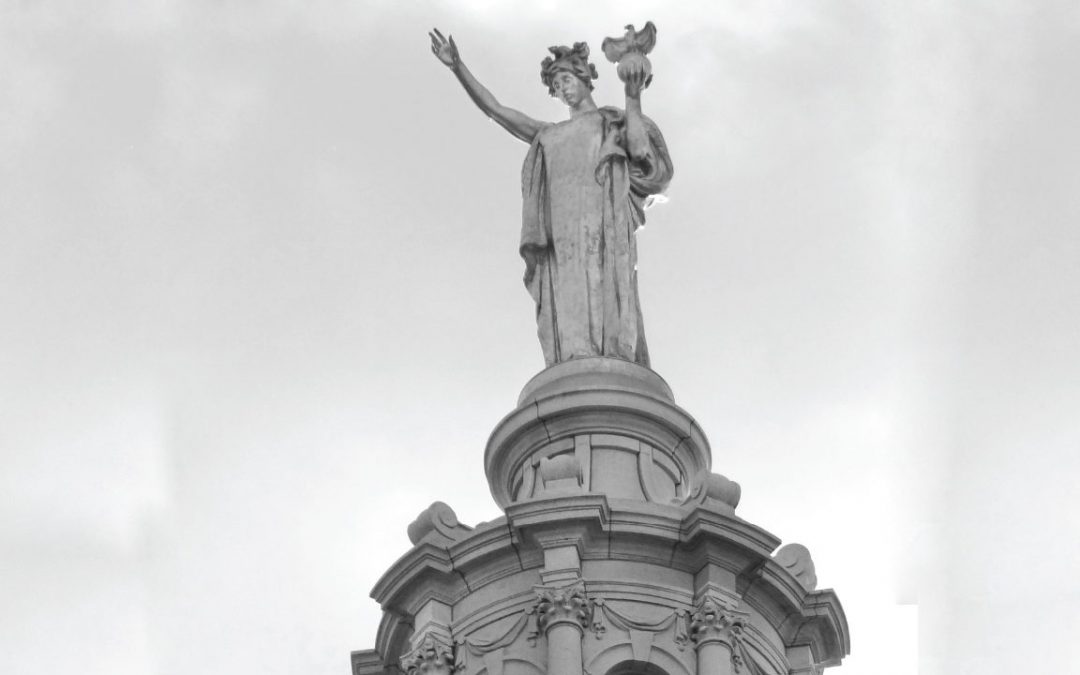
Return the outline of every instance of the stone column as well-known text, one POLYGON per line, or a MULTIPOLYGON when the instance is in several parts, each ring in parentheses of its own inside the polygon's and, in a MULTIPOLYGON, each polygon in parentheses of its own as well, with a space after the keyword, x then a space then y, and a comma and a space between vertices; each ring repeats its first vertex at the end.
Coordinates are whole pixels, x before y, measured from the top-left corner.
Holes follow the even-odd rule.
POLYGON ((582 647, 581 642, 585 628, 588 624, 590 610, 585 589, 584 582, 579 582, 559 588, 547 587, 538 587, 537 620, 538 627, 547 638, 547 675, 583 675, 582 647))
POLYGON ((697 606, 691 617, 690 633, 697 649, 697 675, 734 675, 735 671, 733 655, 741 626, 739 619, 723 604, 712 597, 706 596, 697 606))

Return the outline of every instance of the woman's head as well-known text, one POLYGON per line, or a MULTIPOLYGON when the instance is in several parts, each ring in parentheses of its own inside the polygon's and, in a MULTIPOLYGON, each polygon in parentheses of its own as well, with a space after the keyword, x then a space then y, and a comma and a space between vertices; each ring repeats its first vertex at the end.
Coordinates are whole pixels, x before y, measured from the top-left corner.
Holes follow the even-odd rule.
POLYGON ((541 66, 541 80, 548 88, 549 94, 562 100, 572 106, 583 98, 588 96, 593 88, 592 80, 599 78, 595 66, 588 61, 589 49, 585 42, 577 42, 573 47, 557 46, 548 48, 552 55, 544 59, 541 66))

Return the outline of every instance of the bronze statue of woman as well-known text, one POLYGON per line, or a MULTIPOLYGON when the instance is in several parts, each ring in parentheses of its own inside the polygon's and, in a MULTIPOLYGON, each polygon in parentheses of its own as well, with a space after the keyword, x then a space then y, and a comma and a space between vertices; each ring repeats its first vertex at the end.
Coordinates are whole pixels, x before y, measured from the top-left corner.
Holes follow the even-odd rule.
POLYGON ((538 332, 547 366, 581 357, 606 356, 649 365, 637 287, 635 231, 644 224, 644 201, 665 189, 674 172, 664 139, 655 124, 641 112, 641 93, 651 80, 650 66, 644 55, 655 38, 655 28, 649 23, 647 47, 634 51, 632 40, 605 40, 604 50, 612 60, 618 51, 620 77, 625 84, 626 110, 597 106, 592 97, 593 82, 598 76, 585 43, 553 48, 541 64, 541 82, 569 108, 570 119, 556 123, 541 122, 502 104, 467 70, 452 37, 446 38, 436 29, 430 34, 432 52, 454 73, 476 105, 509 133, 531 145, 522 170, 523 216, 520 252, 526 263, 524 282, 536 304, 538 332), (629 44, 630 58, 624 58, 627 51, 608 47, 629 44))

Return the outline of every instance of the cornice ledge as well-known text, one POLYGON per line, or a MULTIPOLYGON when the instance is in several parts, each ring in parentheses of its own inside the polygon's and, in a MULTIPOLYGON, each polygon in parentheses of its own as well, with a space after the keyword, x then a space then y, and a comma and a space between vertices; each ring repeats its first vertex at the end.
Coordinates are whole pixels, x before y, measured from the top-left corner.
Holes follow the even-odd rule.
POLYGON ((381 675, 386 672, 386 668, 382 658, 376 650, 372 649, 366 650, 359 650, 351 652, 350 657, 351 667, 353 675, 381 675))
POLYGON ((679 541, 683 526, 683 509, 676 505, 667 505, 628 499, 613 499, 609 502, 611 507, 610 528, 613 535, 626 534, 653 536, 668 542, 679 541))
POLYGON ((389 663, 384 660, 386 675, 401 675, 397 659, 404 649, 413 630, 413 618, 396 611, 384 609, 376 635, 375 652, 379 654, 394 655, 393 660, 389 663))
POLYGON ((752 646, 769 665, 771 669, 764 672, 788 673, 788 668, 786 653, 786 647, 778 646, 770 639, 753 623, 748 622, 744 625, 741 637, 744 646, 752 646))
POLYGON ((814 655, 815 662, 824 667, 840 665, 842 659, 850 653, 850 638, 845 614, 835 593, 830 589, 806 592, 795 606, 791 608, 787 617, 777 628, 786 648, 802 645, 808 645, 814 655))
POLYGON ((781 565, 771 558, 758 570, 760 580, 766 582, 774 595, 778 596, 787 607, 787 611, 801 611, 804 606, 805 599, 809 592, 797 578, 781 565))
POLYGON ((683 542, 686 547, 693 546, 699 539, 707 537, 719 537, 740 545, 758 555, 767 559, 779 545, 781 540, 764 529, 736 516, 727 514, 706 505, 697 505, 688 510, 682 520, 683 542))
POLYGON ((470 567, 493 556, 512 548, 513 541, 505 518, 501 517, 493 521, 479 525, 474 531, 449 547, 448 553, 454 568, 461 571, 465 571, 470 567))
MULTIPOLYGON (((587 410, 600 410, 644 414, 660 421, 678 419, 688 424, 691 417, 674 403, 651 394, 619 387, 605 386, 591 389, 563 391, 536 399, 535 403, 541 420, 571 412, 587 410)), ((688 425, 686 431, 690 430, 688 425)))
POLYGON ((447 549, 428 542, 422 541, 397 560, 377 582, 369 595, 383 606, 401 591, 402 587, 426 572, 439 576, 444 576, 452 582, 458 582, 453 572, 453 561, 447 549))
POLYGON ((605 494, 581 494, 532 499, 516 502, 506 507, 506 516, 511 528, 517 531, 528 528, 534 528, 557 524, 561 525, 575 521, 583 524, 594 525, 601 531, 608 531, 610 524, 611 511, 605 494))
POLYGON ((484 460, 485 475, 490 477, 494 469, 499 450, 508 445, 514 440, 525 434, 530 427, 539 422, 538 410, 535 403, 530 403, 514 409, 500 420, 491 434, 485 447, 484 460))
POLYGON ((825 636, 833 639, 826 640, 826 645, 834 648, 826 651, 822 665, 827 666, 839 665, 841 659, 850 654, 850 635, 845 613, 837 595, 831 588, 808 592, 803 603, 803 614, 808 620, 819 624, 819 629, 825 636))
POLYGON ((603 357, 586 357, 563 362, 547 368, 530 379, 523 389, 518 400, 518 406, 562 392, 602 389, 607 390, 622 390, 640 392, 674 403, 674 398, 670 387, 659 374, 647 367, 619 359, 603 357))
POLYGON ((628 415, 648 420, 684 439, 693 439, 700 460, 707 470, 711 462, 708 441, 690 414, 674 403, 639 392, 614 389, 597 389, 566 392, 540 399, 535 403, 538 420, 542 422, 552 422, 564 416, 601 412, 616 415, 628 415))

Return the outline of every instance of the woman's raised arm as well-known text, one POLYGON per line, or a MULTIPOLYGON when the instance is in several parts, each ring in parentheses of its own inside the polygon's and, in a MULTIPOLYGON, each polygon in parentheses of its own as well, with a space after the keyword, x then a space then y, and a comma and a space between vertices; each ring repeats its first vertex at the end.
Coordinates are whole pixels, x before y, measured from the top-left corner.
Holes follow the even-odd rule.
POLYGON ((648 162, 650 153, 648 136, 643 119, 641 104, 641 93, 647 87, 650 77, 643 68, 630 69, 625 80, 626 108, 626 137, 629 153, 632 159, 639 162, 648 162))
POLYGON ((544 124, 512 108, 502 105, 471 73, 461 60, 458 50, 452 36, 446 39, 437 28, 429 33, 432 42, 431 47, 433 54, 454 73, 474 103, 488 116, 513 135, 526 143, 531 143, 544 124))

